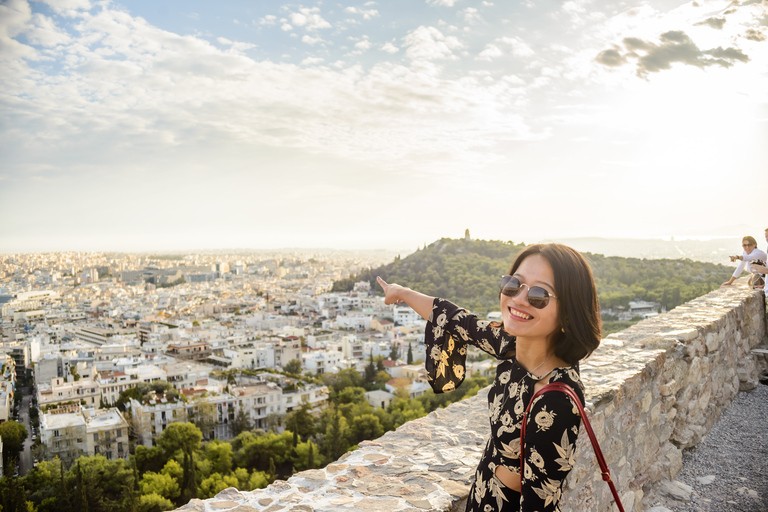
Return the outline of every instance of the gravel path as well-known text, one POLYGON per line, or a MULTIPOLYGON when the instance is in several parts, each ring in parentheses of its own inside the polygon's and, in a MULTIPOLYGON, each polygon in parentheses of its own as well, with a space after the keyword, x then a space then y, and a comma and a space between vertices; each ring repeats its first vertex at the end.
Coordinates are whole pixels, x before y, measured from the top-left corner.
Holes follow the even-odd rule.
POLYGON ((690 501, 684 503, 668 499, 666 503, 658 503, 675 512, 768 512, 768 386, 761 384, 751 392, 741 392, 699 445, 683 452, 683 469, 675 479, 693 488, 690 501))

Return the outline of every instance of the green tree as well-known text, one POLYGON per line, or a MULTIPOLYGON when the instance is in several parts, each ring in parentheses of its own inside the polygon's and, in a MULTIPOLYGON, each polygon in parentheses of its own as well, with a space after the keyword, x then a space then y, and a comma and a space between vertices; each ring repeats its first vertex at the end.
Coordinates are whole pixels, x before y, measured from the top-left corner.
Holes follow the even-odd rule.
POLYGON ((243 432, 250 430, 253 426, 250 418, 243 408, 239 408, 239 409, 231 425, 233 433, 236 436, 243 432))
POLYGON ((292 359, 285 365, 284 370, 286 372, 295 375, 300 375, 302 368, 302 364, 300 360, 296 359, 292 359))
POLYGON ((364 370, 364 379, 366 383, 372 383, 375 381, 375 377, 377 372, 377 368, 374 361, 372 349, 370 353, 369 361, 364 370))
POLYGON ((288 414, 285 421, 286 428, 292 432, 294 432, 302 439, 306 439, 310 436, 315 433, 315 419, 309 411, 309 405, 305 403, 298 408, 288 414))
POLYGON ((3 448, 2 454, 3 458, 3 466, 5 474, 9 476, 14 474, 16 463, 20 453, 23 449, 23 444, 28 435, 25 426, 13 420, 8 420, 0 424, 0 438, 2 438, 3 448))
POLYGON ((413 364, 414 359, 413 358, 412 344, 410 342, 408 346, 407 359, 407 364, 409 365, 413 364))
POLYGON ((181 491, 180 486, 178 481, 170 475, 165 473, 160 473, 146 472, 140 482, 140 487, 142 495, 153 494, 159 495, 170 500, 174 500, 179 497, 181 491))
POLYGON ((364 414, 360 416, 355 416, 350 426, 356 443, 359 443, 364 440, 370 440, 375 439, 383 435, 384 430, 378 417, 373 414, 364 414))
POLYGON ((389 354, 389 359, 393 361, 397 361, 398 360, 400 356, 400 352, 399 348, 397 344, 393 342, 392 345, 391 350, 389 354))
POLYGON ((214 440, 205 444, 203 451, 203 458, 209 462, 211 467, 211 472, 219 473, 223 475, 230 473, 232 469, 233 453, 232 444, 218 440, 214 440))
POLYGON ((158 494, 152 493, 152 494, 140 495, 138 507, 139 512, 162 512, 172 510, 175 508, 173 502, 158 494))
POLYGON ((159 437, 157 441, 158 446, 165 451, 167 457, 171 457, 179 450, 185 453, 191 453, 199 449, 202 438, 202 433, 198 427, 191 423, 185 423, 175 422, 168 425, 168 426, 159 437))

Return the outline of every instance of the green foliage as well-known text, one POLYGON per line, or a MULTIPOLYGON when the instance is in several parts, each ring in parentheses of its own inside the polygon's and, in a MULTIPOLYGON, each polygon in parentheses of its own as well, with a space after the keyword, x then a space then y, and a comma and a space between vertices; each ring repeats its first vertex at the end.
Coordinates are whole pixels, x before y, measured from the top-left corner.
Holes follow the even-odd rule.
POLYGON ((166 473, 162 473, 146 472, 140 482, 140 488, 142 495, 155 494, 159 495, 170 500, 174 500, 179 497, 181 489, 178 480, 172 476, 166 473))
POLYGON ((160 472, 164 465, 167 459, 162 448, 158 446, 153 447, 149 447, 142 445, 138 445, 135 450, 134 461, 140 474, 143 474, 148 471, 160 472))
MULTIPOLYGON (((526 246, 509 242, 455 239, 444 238, 402 259, 395 259, 392 263, 373 269, 364 270, 360 274, 334 282, 333 291, 350 291, 356 281, 368 281, 379 295, 381 291, 374 278, 379 275, 388 282, 402 284, 430 295, 447 298, 468 309, 481 314, 498 310, 498 276, 508 273, 515 256, 526 246)), ((719 287, 732 274, 732 268, 722 265, 689 260, 647 259, 608 257, 599 254, 583 253, 593 270, 602 309, 628 306, 629 301, 637 299, 658 302, 668 310, 719 287)))
POLYGON ((23 448, 23 444, 28 434, 25 426, 13 420, 8 420, 0 424, 0 438, 2 438, 3 448, 2 454, 3 458, 3 467, 6 475, 11 476, 15 469, 15 463, 18 459, 18 457, 23 448))
POLYGON ((202 433, 198 427, 191 423, 185 423, 175 422, 169 424, 157 440, 158 446, 163 449, 167 457, 173 455, 177 450, 181 450, 185 453, 191 453, 200 448, 200 443, 202 439, 202 433))
POLYGON ((301 439, 307 439, 310 435, 314 434, 315 428, 315 419, 309 411, 309 407, 308 404, 303 404, 300 408, 293 411, 287 415, 285 422, 285 427, 292 432, 296 433, 301 439))
POLYGON ((292 359, 285 365, 284 370, 288 373, 294 375, 300 375, 302 368, 302 364, 300 360, 296 359, 292 359))
POLYGON ((174 504, 168 499, 158 494, 140 495, 138 506, 138 512, 162 512, 175 509, 174 504))
POLYGON ((350 291, 356 281, 368 281, 378 294, 381 290, 375 280, 376 276, 380 276, 388 282, 406 285, 425 294, 448 298, 471 310, 480 312, 493 310, 498 307, 498 277, 508 272, 514 258, 524 245, 511 242, 455 239, 443 238, 412 254, 403 259, 397 258, 392 263, 373 269, 366 270, 355 276, 334 283, 332 291, 350 291))
POLYGON ((210 463, 211 472, 219 473, 225 475, 232 471, 232 467, 233 453, 232 444, 218 440, 214 440, 205 444, 203 451, 203 458, 210 463))

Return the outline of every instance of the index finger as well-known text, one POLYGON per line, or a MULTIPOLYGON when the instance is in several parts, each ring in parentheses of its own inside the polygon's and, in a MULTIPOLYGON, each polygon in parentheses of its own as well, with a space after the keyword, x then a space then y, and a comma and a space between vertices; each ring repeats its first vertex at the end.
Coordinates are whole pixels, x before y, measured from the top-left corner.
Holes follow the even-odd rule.
POLYGON ((382 288, 384 288, 389 285, 381 278, 382 277, 377 276, 376 280, 382 288))

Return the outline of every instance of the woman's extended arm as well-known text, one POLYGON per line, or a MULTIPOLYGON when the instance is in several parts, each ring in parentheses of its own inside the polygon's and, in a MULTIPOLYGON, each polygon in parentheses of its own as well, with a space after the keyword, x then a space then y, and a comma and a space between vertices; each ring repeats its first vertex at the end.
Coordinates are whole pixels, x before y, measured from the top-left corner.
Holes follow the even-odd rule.
POLYGON ((377 281, 382 288, 385 294, 385 304, 395 304, 400 302, 404 302, 420 315, 423 319, 428 320, 431 313, 434 300, 434 297, 429 296, 405 287, 395 284, 387 284, 381 277, 377 277, 377 281))

